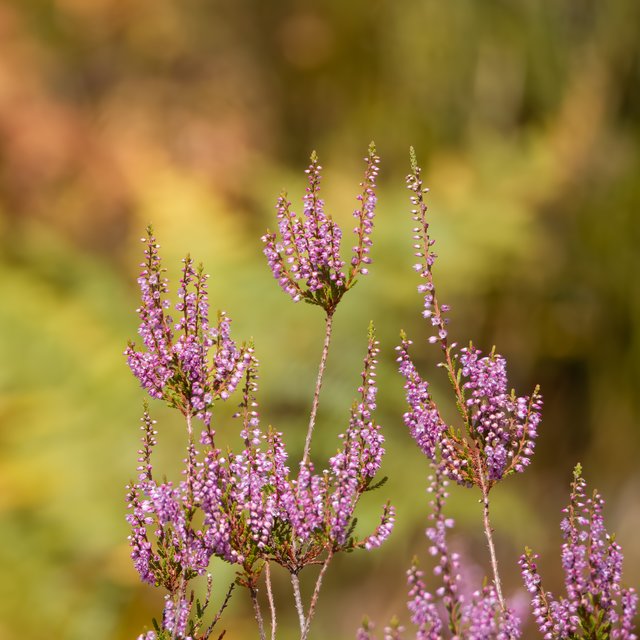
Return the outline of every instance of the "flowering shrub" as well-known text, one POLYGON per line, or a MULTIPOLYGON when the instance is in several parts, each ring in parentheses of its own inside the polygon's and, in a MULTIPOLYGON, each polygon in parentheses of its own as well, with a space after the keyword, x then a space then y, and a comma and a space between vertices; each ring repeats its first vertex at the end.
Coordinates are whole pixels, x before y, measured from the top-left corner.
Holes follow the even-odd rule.
POLYGON ((605 530, 602 512, 604 501, 596 490, 589 498, 586 494, 586 483, 581 474, 582 470, 579 463, 574 470, 569 506, 564 510, 565 516, 561 523, 561 531, 565 541, 562 548, 562 566, 565 574, 566 598, 554 599, 550 592, 545 591, 535 563, 537 555, 527 548, 520 560, 525 585, 532 597, 533 614, 539 629, 545 638, 611 638, 630 639, 636 637, 633 631, 633 618, 637 609, 638 595, 634 590, 621 588, 622 557, 621 548, 605 530))
MULTIPOLYGON (((337 305, 369 267, 379 159, 371 144, 356 210, 355 242, 348 268, 340 254, 342 230, 325 211, 320 195, 321 167, 313 153, 301 218, 283 193, 277 203, 278 232, 263 235, 264 252, 277 283, 295 301, 303 300, 324 310, 325 333, 301 461, 291 466, 281 432, 262 427, 258 410, 258 359, 252 344, 239 345, 231 336, 231 321, 223 311, 210 323, 206 274, 189 256, 185 257, 175 307, 177 321, 169 315, 168 284, 152 228, 147 230, 141 276, 140 347, 130 342, 124 355, 145 392, 183 414, 186 432, 183 477, 178 484, 158 479, 152 460, 158 436, 148 404, 144 407, 137 479, 127 491, 130 555, 142 580, 166 591, 162 618, 138 638, 145 640, 205 640, 212 637, 236 585, 248 591, 260 639, 277 636, 277 612, 271 585, 271 565, 279 565, 289 574, 302 640, 308 638, 324 576, 336 553, 379 547, 391 533, 396 513, 388 502, 383 508, 377 528, 361 540, 354 533, 356 508, 361 495, 384 484, 376 479, 384 452, 384 438, 374 416, 377 395, 376 370, 380 347, 370 324, 360 383, 339 448, 319 474, 309 457, 337 305), (238 448, 224 452, 217 446, 213 420, 215 405, 235 396, 239 396, 238 448), (214 582, 208 570, 214 556, 236 567, 236 578, 217 613, 207 612, 214 582), (311 564, 319 567, 311 597, 304 603, 298 575, 311 564), (196 598, 191 581, 207 573, 208 589, 203 602, 196 598), (266 619, 256 594, 264 583, 270 611, 266 619)), ((409 354, 412 342, 403 334, 397 357, 409 407, 403 417, 410 434, 432 464, 430 525, 426 533, 441 586, 431 594, 416 563, 408 570, 410 618, 418 639, 519 639, 522 625, 502 593, 489 514, 491 489, 511 474, 523 472, 531 462, 541 418, 542 400, 538 387, 523 397, 508 389, 505 359, 493 350, 485 357, 473 344, 461 349, 449 340, 449 308, 437 297, 432 270, 436 259, 430 235, 421 173, 412 151, 412 170, 407 180, 416 224, 413 237, 425 317, 434 329, 429 342, 439 346, 459 415, 459 424, 447 424, 409 354), (454 524, 445 514, 448 481, 479 490, 493 579, 474 589, 464 584, 460 556, 450 550, 446 533, 454 524)), ((532 552, 527 550, 520 561, 525 584, 532 597, 533 614, 543 638, 634 638, 633 621, 637 604, 636 591, 620 587, 622 553, 603 526, 601 496, 586 499, 585 484, 577 467, 563 531, 566 540, 561 560, 566 574, 567 598, 556 599, 543 589, 532 552)), ((384 629, 385 639, 403 638, 405 630, 396 620, 384 629)), ((373 624, 365 622, 358 631, 359 640, 373 639, 373 624)))

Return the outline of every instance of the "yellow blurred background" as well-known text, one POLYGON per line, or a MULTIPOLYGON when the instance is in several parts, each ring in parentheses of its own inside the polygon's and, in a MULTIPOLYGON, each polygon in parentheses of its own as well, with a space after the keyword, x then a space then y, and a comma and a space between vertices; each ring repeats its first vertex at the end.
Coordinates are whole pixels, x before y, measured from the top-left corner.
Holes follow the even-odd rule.
MULTIPOLYGON (((395 371, 394 350, 401 328, 412 337, 422 372, 446 405, 446 382, 427 343, 411 255, 411 220, 404 182, 410 145, 415 145, 431 194, 432 230, 437 243, 440 296, 453 305, 452 335, 489 351, 494 343, 510 362, 511 383, 523 394, 540 382, 546 403, 539 446, 530 471, 495 488, 492 509, 506 591, 522 599, 516 560, 526 543, 542 554, 541 569, 551 591, 561 592, 559 522, 573 466, 581 460, 588 482, 605 493, 607 523, 625 550, 625 583, 640 583, 640 469, 640 250, 640 4, 634 0, 456 0, 318 0, 1 0, 0 13, 0 640, 121 640, 135 638, 161 610, 161 593, 140 584, 128 556, 124 486, 135 475, 142 393, 121 356, 128 339, 135 337, 140 235, 152 221, 173 283, 183 254, 189 252, 211 272, 211 307, 229 312, 237 340, 255 339, 260 364, 262 421, 283 430, 293 457, 301 452, 324 328, 320 310, 291 303, 273 280, 261 252, 260 235, 275 224, 274 200, 284 186, 299 204, 308 156, 316 148, 326 170, 323 185, 327 208, 348 231, 368 142, 375 140, 383 162, 371 273, 341 303, 322 397, 314 450, 318 465, 336 449, 356 387, 370 318, 381 337, 379 420, 386 433, 388 483, 362 503, 361 530, 374 526, 381 504, 389 497, 398 508, 397 529, 383 549, 336 559, 328 574, 312 637, 351 639, 364 613, 382 626, 394 613, 407 621, 405 571, 416 553, 430 572, 425 540, 427 463, 404 430, 402 381, 395 371)), ((483 573, 488 571, 476 494, 453 488, 450 505, 460 545, 483 573)), ((179 419, 157 404, 152 406, 160 430, 157 468, 176 478, 185 437, 179 419)), ((257 638, 246 593, 238 591, 221 623, 230 638, 257 638)), ((288 582, 278 573, 275 586, 282 613, 279 638, 297 637, 288 582)), ((220 437, 233 444, 237 429, 226 406, 216 424, 220 437)), ((213 566, 218 602, 233 577, 228 567, 213 566)))

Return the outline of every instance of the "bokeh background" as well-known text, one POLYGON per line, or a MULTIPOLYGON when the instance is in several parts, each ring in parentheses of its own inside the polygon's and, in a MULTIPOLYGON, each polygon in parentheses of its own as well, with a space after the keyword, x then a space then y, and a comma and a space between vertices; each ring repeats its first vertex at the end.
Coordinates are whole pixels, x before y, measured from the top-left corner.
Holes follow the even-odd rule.
MULTIPOLYGON (((0 640, 122 640, 136 637, 161 609, 161 595, 139 583, 127 555, 124 486, 135 473, 142 395, 121 354, 136 329, 137 275, 143 229, 153 222, 171 278, 188 251, 211 272, 211 303, 232 315, 236 339, 254 338, 261 363, 262 420, 284 431, 293 457, 301 452, 322 337, 322 312, 290 302, 272 279, 261 252, 260 235, 274 223, 274 201, 284 186, 298 203, 309 153, 316 148, 325 168, 324 194, 329 211, 349 229, 367 145, 374 138, 383 161, 372 271, 339 308, 314 445, 318 465, 335 450, 355 393, 370 318, 376 323, 382 344, 379 414, 389 448, 384 470, 391 480, 362 504, 362 532, 375 523, 381 504, 390 497, 399 510, 395 534, 381 550, 338 558, 329 571, 314 630, 316 638, 351 638, 364 613, 382 626, 394 613, 406 621, 404 572, 417 554, 426 570, 427 464, 404 430, 402 383, 395 370, 393 349, 402 328, 413 338, 419 367, 447 406, 446 382, 427 343, 412 264, 408 197, 403 185, 410 145, 415 145, 429 187, 441 296, 453 305, 453 336, 508 356, 512 384, 523 394, 540 382, 546 401, 540 444, 530 471, 499 486, 493 496, 494 522, 507 592, 522 600, 516 561, 526 543, 540 552, 547 587, 560 592, 558 525, 573 465, 581 460, 587 480, 605 494, 607 523, 625 550, 625 583, 637 586, 640 576, 640 472, 637 461, 640 445, 640 4, 634 0, 455 0, 317 0, 1 0, 0 19, 0 640)), ((453 489, 450 504, 460 547, 482 575, 488 571, 476 494, 453 489)), ((154 404, 160 435, 157 466, 175 478, 184 441, 183 427, 173 414, 154 404)), ((231 639, 257 637, 246 594, 238 592, 222 621, 231 639)), ((288 582, 277 574, 281 638, 296 638, 288 582)), ((232 444, 237 431, 229 407, 220 412, 217 431, 232 444)), ((234 577, 226 566, 213 566, 219 595, 234 577)))

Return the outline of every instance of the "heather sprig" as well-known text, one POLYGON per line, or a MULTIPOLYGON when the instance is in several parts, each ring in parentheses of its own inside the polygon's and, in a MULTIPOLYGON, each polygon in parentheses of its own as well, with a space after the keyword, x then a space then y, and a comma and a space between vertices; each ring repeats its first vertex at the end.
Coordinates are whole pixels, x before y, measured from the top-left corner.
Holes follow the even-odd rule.
POLYGON ((420 260, 413 266, 422 278, 418 290, 423 296, 423 317, 429 320, 433 331, 428 342, 440 345, 443 356, 440 366, 446 370, 462 425, 449 425, 444 419, 430 392, 428 382, 422 379, 409 354, 410 341, 403 333, 401 345, 397 347, 399 370, 405 381, 404 387, 409 408, 404 415, 404 421, 415 441, 431 461, 436 461, 446 476, 462 486, 479 488, 482 494, 484 528, 493 569, 495 590, 502 609, 506 613, 489 516, 489 492, 498 481, 515 472, 522 472, 531 461, 541 417, 542 399, 537 386, 530 396, 516 396, 515 391, 508 392, 505 359, 493 350, 485 357, 471 342, 468 348, 458 349, 457 342, 449 343, 449 306, 440 302, 436 292, 433 272, 436 256, 433 250, 434 241, 429 234, 428 211, 424 196, 429 190, 424 187, 415 152, 411 148, 411 172, 406 178, 415 225, 413 229, 414 255, 420 260))
MULTIPOLYGON (((216 625, 219 621, 230 600, 235 584, 231 584, 221 605, 212 622, 207 625, 204 620, 204 615, 208 608, 211 601, 213 581, 211 575, 207 575, 207 591, 203 601, 199 600, 192 591, 188 599, 181 597, 176 601, 168 595, 165 598, 165 603, 161 622, 153 620, 154 629, 138 636, 138 640, 208 640, 211 636, 216 625)), ((222 631, 216 640, 221 640, 226 632, 222 631)))
MULTIPOLYGON (((453 519, 447 518, 444 511, 447 497, 447 481, 441 466, 435 466, 435 473, 430 478, 428 492, 432 494, 429 519, 432 523, 425 532, 429 543, 428 552, 434 559, 433 573, 440 582, 434 593, 428 590, 424 578, 424 574, 418 567, 416 559, 407 573, 409 589, 408 607, 412 624, 416 627, 415 640, 442 640, 446 638, 470 640, 515 640, 520 637, 520 622, 513 611, 503 606, 493 585, 485 585, 469 594, 463 592, 470 587, 463 580, 460 555, 449 549, 447 533, 454 525, 453 519)), ((366 620, 356 635, 359 640, 373 640, 371 623, 366 620)), ((396 623, 384 629, 384 637, 403 638, 403 628, 396 623)))
POLYGON ((605 529, 603 515, 604 500, 596 490, 588 497, 581 467, 578 463, 574 470, 569 504, 563 511, 565 515, 561 523, 561 530, 564 541, 562 548, 562 564, 565 575, 566 597, 555 598, 552 593, 545 590, 536 563, 537 555, 528 548, 520 559, 520 565, 525 586, 530 594, 535 619, 540 631, 546 639, 605 639, 636 640, 633 623, 638 603, 636 590, 621 588, 622 562, 623 558, 620 546, 605 529))
MULTIPOLYGON (((131 556, 142 580, 167 590, 162 623, 146 634, 148 638, 209 638, 196 635, 204 611, 188 596, 190 581, 206 572, 213 555, 237 567, 236 584, 248 588, 261 640, 266 638, 266 628, 257 594, 263 577, 267 587, 273 636, 276 626, 276 612, 271 587, 270 564, 279 564, 291 574, 302 639, 307 638, 324 576, 335 553, 361 548, 370 549, 381 545, 391 532, 395 516, 393 508, 387 503, 375 531, 362 539, 356 538, 354 512, 362 494, 384 483, 373 483, 384 453, 383 438, 373 416, 376 406, 376 369, 379 346, 371 325, 361 379, 340 449, 321 473, 316 473, 309 457, 310 430, 303 458, 294 477, 290 472, 282 435, 272 428, 263 431, 258 410, 258 361, 252 344, 238 348, 230 336, 230 320, 221 312, 216 326, 210 328, 206 274, 188 257, 184 260, 178 293, 176 324, 168 314, 168 286, 151 229, 147 232, 144 269, 139 279, 143 299, 140 309, 142 350, 130 344, 126 352, 130 367, 151 396, 162 399, 185 416, 188 436, 182 481, 156 481, 151 460, 157 434, 147 407, 143 417, 143 443, 139 453, 138 479, 128 487, 131 556), (224 452, 216 445, 211 412, 216 399, 226 400, 239 385, 242 389, 238 413, 241 448, 224 452), (305 611, 298 576, 307 565, 320 565, 312 596, 305 611), (203 427, 199 439, 194 433, 194 419, 202 419, 203 427)), ((372 156, 368 182, 365 186, 356 251, 349 278, 367 262, 374 198, 371 184, 377 170, 372 156)), ((307 232, 319 237, 326 224, 317 194, 317 174, 306 197, 307 232)), ((314 423, 329 344, 332 313, 327 313, 327 328, 310 423, 314 423)), ((332 238, 340 237, 334 228, 332 238)))
POLYGON ((381 485, 384 481, 374 484, 373 479, 379 469, 383 452, 383 437, 372 416, 376 406, 376 367, 379 348, 372 325, 370 326, 367 352, 364 360, 358 399, 352 406, 348 428, 341 437, 342 447, 329 461, 329 468, 318 474, 311 463, 302 461, 296 477, 292 477, 286 464, 287 456, 280 434, 274 431, 268 433, 269 453, 272 461, 274 494, 277 498, 277 511, 268 552, 271 560, 285 568, 291 575, 300 622, 302 639, 307 637, 324 575, 335 554, 359 548, 371 549, 380 546, 391 533, 396 513, 391 505, 385 505, 375 531, 360 540, 355 534, 355 510, 362 494, 381 485), (308 610, 305 614, 300 593, 299 574, 306 565, 321 565, 316 581, 308 610))
POLYGON ((493 351, 486 357, 473 344, 459 350, 456 343, 448 343, 449 306, 439 303, 432 270, 437 257, 433 250, 434 241, 430 236, 425 195, 429 190, 423 186, 421 172, 412 149, 411 156, 412 172, 407 178, 407 185, 411 192, 412 214, 416 225, 413 230, 415 256, 421 260, 415 266, 422 280, 417 290, 423 295, 423 315, 435 329, 428 342, 440 344, 444 357, 441 365, 447 373, 463 428, 452 427, 444 421, 430 392, 428 382, 422 379, 409 354, 410 341, 403 333, 401 345, 397 349, 400 374, 404 377, 406 397, 409 409, 404 415, 405 424, 423 452, 433 461, 440 454, 446 475, 463 486, 476 486, 488 492, 497 481, 514 472, 522 472, 531 460, 541 418, 542 398, 537 386, 530 396, 516 396, 514 391, 508 392, 505 358, 493 351))
POLYGON ((452 638, 509 640, 520 637, 519 622, 513 611, 505 607, 501 602, 494 585, 484 585, 469 596, 463 593, 464 582, 461 572, 461 559, 459 554, 450 550, 446 532, 454 527, 454 520, 446 517, 444 509, 448 495, 447 484, 442 468, 436 466, 428 490, 432 494, 430 518, 432 524, 425 532, 430 543, 429 554, 437 560, 433 571, 442 584, 433 594, 427 590, 422 579, 422 574, 415 563, 408 573, 410 589, 408 606, 412 614, 411 620, 418 628, 417 638, 445 638, 445 628, 452 638))
POLYGON ((209 425, 211 418, 211 407, 216 399, 226 400, 238 385, 249 362, 249 356, 246 347, 238 347, 230 337, 230 320, 223 311, 219 314, 216 326, 210 326, 207 286, 208 277, 201 266, 195 267, 189 255, 184 259, 176 309, 180 315, 176 324, 168 313, 170 303, 167 299, 168 285, 158 252, 159 247, 153 234, 152 228, 148 227, 146 237, 141 239, 145 244, 145 261, 140 265, 143 269, 138 279, 142 297, 141 306, 137 309, 140 319, 139 333, 143 342, 143 349, 137 349, 134 343, 130 342, 125 352, 129 366, 144 388, 152 397, 162 399, 186 416, 199 418, 209 425))
POLYGON ((198 502, 194 491, 195 479, 189 475, 196 469, 196 452, 192 443, 188 446, 185 477, 176 487, 169 481, 158 483, 153 476, 152 452, 156 444, 155 422, 145 407, 142 423, 142 446, 139 452, 138 480, 128 486, 127 500, 130 511, 126 516, 131 528, 129 542, 134 565, 143 581, 166 590, 165 605, 161 624, 154 620, 155 630, 139 636, 144 640, 166 640, 176 638, 187 640, 208 640, 231 595, 231 588, 213 621, 205 628, 204 616, 210 601, 212 580, 209 574, 207 595, 203 603, 196 599, 192 590, 188 597, 190 581, 198 575, 205 575, 213 554, 221 555, 217 537, 206 523, 200 528, 194 527, 194 517, 198 502))
POLYGON ((177 592, 181 583, 205 572, 213 551, 207 544, 200 531, 196 531, 190 526, 194 508, 193 495, 188 483, 184 481, 175 487, 171 482, 157 483, 152 474, 151 454, 156 442, 155 424, 146 408, 143 417, 143 445, 139 452, 139 477, 137 482, 129 484, 127 498, 130 511, 126 519, 133 529, 128 541, 132 549, 131 556, 142 580, 157 586, 162 586, 171 593, 177 592))
POLYGON ((379 159, 374 146, 371 142, 367 158, 364 179, 360 184, 362 192, 356 197, 360 204, 353 214, 358 223, 353 231, 357 238, 347 272, 340 251, 342 231, 333 219, 325 214, 323 200, 320 196, 321 168, 316 152, 312 152, 310 166, 306 171, 309 183, 303 201, 303 218, 297 217, 285 192, 279 197, 277 207, 278 233, 267 232, 263 237, 264 251, 273 274, 281 287, 296 302, 300 300, 322 307, 329 316, 333 314, 344 293, 354 286, 358 275, 366 275, 371 261, 370 251, 376 200, 375 188, 379 167, 379 159))
POLYGON ((344 272, 345 262, 341 259, 340 248, 342 231, 332 218, 324 213, 324 202, 320 197, 321 168, 315 150, 311 155, 311 164, 306 171, 309 183, 303 200, 303 218, 298 217, 291 208, 292 204, 284 193, 279 197, 277 207, 278 233, 267 232, 262 238, 265 256, 275 278, 283 290, 290 295, 295 302, 302 300, 321 307, 325 312, 325 336, 303 453, 303 464, 309 464, 311 441, 315 425, 320 395, 333 327, 333 315, 344 294, 355 285, 358 275, 367 275, 370 258, 371 237, 377 199, 375 191, 380 159, 372 142, 369 147, 364 178, 360 184, 361 192, 357 197, 360 206, 353 212, 358 224, 353 230, 357 238, 348 270, 344 272))

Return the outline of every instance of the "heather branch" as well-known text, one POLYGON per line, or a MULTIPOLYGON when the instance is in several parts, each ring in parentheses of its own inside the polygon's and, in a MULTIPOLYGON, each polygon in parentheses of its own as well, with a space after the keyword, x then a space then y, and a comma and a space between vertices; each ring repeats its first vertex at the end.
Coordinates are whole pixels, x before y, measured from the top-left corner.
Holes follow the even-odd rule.
POLYGON ((359 185, 364 189, 357 198, 361 205, 352 215, 358 220, 358 225, 354 229, 357 239, 357 245, 353 247, 353 255, 349 272, 345 287, 348 291, 355 283, 358 274, 367 275, 368 270, 366 265, 370 264, 369 250, 371 245, 371 237, 376 200, 375 189, 380 160, 376 152, 375 144, 371 142, 368 149, 367 166, 364 179, 359 185))
POLYGON ((258 593, 257 589, 253 583, 248 585, 248 586, 254 610, 254 615, 256 619, 258 625, 260 640, 266 640, 263 617, 257 595, 258 593))

